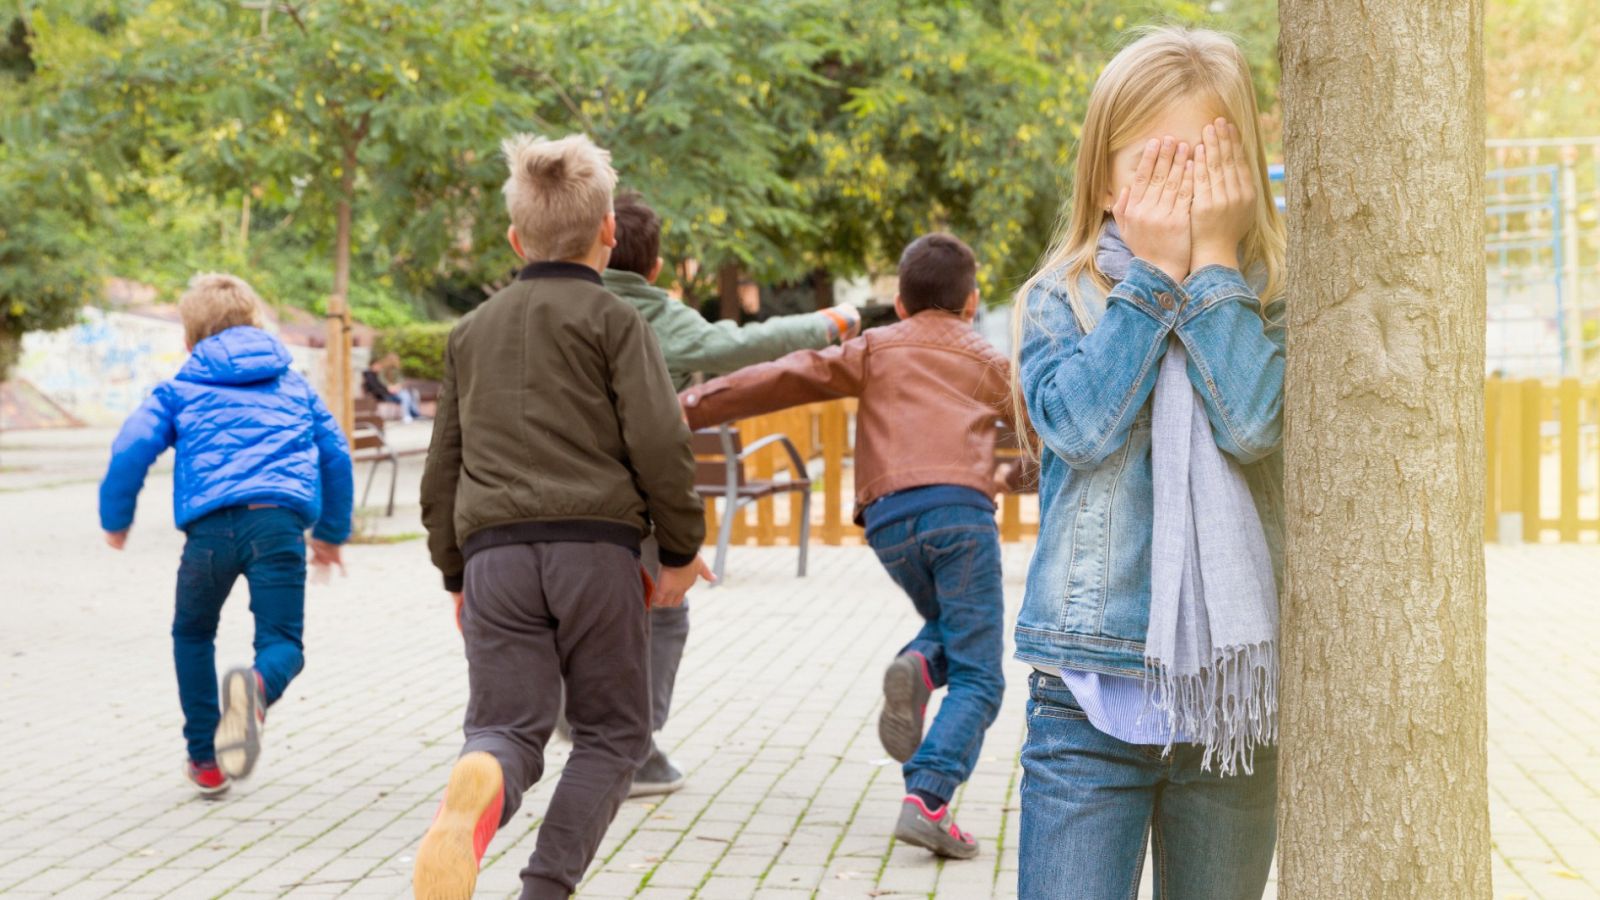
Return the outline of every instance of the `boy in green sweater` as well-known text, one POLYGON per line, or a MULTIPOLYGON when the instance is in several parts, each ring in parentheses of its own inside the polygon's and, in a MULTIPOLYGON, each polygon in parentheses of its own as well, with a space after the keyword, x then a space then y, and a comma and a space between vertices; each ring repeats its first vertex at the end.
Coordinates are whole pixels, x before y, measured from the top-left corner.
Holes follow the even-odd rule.
MULTIPOLYGON (((654 284, 664 264, 659 256, 660 219, 638 194, 620 194, 615 200, 616 243, 602 278, 607 289, 634 307, 654 332, 676 388, 687 388, 696 372, 711 376, 730 373, 744 367, 773 360, 794 351, 824 348, 855 336, 860 328, 860 313, 846 303, 820 312, 778 317, 741 326, 729 321, 713 323, 654 284)), ((675 679, 687 640, 689 627, 688 605, 650 610, 650 680, 652 728, 659 732, 668 718, 675 679)), ((684 776, 654 742, 651 755, 635 774, 630 797, 671 793, 683 786, 684 776)), ((641 556, 653 575, 656 564, 654 540, 646 540, 641 556)))

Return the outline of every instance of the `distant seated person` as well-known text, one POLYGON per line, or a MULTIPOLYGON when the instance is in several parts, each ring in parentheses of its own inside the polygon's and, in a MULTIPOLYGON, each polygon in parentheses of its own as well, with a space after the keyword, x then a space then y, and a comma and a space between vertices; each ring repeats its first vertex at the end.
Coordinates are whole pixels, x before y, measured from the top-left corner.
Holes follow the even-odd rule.
POLYGON ((363 392, 378 403, 390 403, 398 406, 405 422, 410 423, 421 416, 418 391, 403 386, 400 376, 400 361, 397 354, 391 353, 371 363, 363 373, 363 392), (392 372, 395 377, 392 382, 385 379, 384 372, 392 372))

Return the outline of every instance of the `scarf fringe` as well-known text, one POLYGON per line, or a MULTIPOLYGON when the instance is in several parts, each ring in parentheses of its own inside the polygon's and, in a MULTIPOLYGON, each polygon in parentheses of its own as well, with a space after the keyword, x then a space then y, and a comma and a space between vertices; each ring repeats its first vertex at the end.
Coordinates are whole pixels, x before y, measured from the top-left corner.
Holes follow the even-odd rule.
POLYGON ((1169 754, 1179 732, 1203 747, 1202 769, 1209 772, 1215 760, 1223 777, 1236 774, 1241 766, 1245 774, 1253 774, 1254 751, 1257 746, 1275 744, 1278 736, 1277 695, 1277 653, 1275 640, 1222 648, 1211 662, 1193 675, 1173 675, 1171 668, 1147 657, 1145 682, 1148 702, 1167 717, 1168 739, 1163 752, 1169 754))

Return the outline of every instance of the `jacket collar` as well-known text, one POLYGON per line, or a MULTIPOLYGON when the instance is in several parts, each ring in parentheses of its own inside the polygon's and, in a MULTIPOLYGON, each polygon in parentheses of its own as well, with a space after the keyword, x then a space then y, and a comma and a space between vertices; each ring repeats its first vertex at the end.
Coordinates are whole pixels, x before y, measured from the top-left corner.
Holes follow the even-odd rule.
POLYGON ((603 285, 601 277, 594 269, 582 264, 563 261, 541 261, 528 264, 518 274, 518 280, 547 279, 574 279, 585 280, 597 285, 603 285))

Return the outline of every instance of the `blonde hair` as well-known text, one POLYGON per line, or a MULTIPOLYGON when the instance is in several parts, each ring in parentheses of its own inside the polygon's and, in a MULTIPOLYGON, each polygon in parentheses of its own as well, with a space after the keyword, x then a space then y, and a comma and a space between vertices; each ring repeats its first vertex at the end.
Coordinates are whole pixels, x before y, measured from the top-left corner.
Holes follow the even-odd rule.
POLYGON ((200 273, 191 279, 185 292, 178 301, 178 307, 187 343, 192 347, 208 337, 237 326, 262 327, 265 304, 253 288, 241 278, 227 273, 200 273))
POLYGON ((1212 30, 1167 26, 1138 30, 1139 37, 1112 57, 1092 89, 1077 151, 1072 200, 1038 269, 1017 292, 1013 318, 1012 383, 1017 416, 1026 415, 1020 384, 1020 354, 1029 294, 1044 280, 1059 280, 1065 288, 1069 304, 1081 330, 1087 334, 1095 325, 1095 316, 1085 304, 1080 286, 1085 277, 1106 293, 1113 287, 1096 262, 1097 241, 1110 214, 1101 205, 1112 184, 1113 153, 1144 138, 1150 122, 1174 104, 1184 101, 1214 103, 1239 130, 1243 148, 1256 179, 1257 207, 1255 218, 1241 245, 1241 269, 1264 272, 1263 306, 1282 292, 1287 234, 1271 193, 1254 89, 1246 59, 1231 37, 1212 30))
POLYGON ((617 177, 610 163, 610 154, 579 133, 555 141, 520 133, 503 141, 502 148, 510 173, 503 190, 509 215, 529 261, 568 260, 582 257, 588 252, 605 217, 611 213, 617 177))

